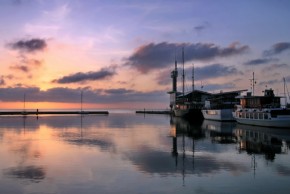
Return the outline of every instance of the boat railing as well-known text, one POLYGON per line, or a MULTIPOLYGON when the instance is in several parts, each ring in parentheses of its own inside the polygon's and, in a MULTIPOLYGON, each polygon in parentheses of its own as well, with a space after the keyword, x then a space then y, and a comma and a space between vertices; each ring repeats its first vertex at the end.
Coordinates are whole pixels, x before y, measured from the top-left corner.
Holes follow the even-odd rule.
POLYGON ((241 111, 243 112, 236 111, 236 117, 239 118, 248 119, 263 120, 267 120, 271 118, 270 113, 266 112, 254 111, 241 111))

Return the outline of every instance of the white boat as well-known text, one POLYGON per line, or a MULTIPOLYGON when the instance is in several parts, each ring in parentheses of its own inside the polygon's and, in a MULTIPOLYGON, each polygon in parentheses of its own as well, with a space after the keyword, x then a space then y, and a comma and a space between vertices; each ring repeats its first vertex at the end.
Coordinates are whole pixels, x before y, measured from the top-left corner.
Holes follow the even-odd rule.
POLYGON ((235 119, 233 118, 232 113, 233 109, 203 109, 202 112, 204 119, 210 120, 223 121, 234 121, 235 119))
POLYGON ((204 119, 210 120, 223 121, 233 121, 235 120, 232 114, 235 105, 236 105, 240 102, 236 98, 237 96, 241 94, 241 92, 245 91, 247 90, 237 90, 239 91, 221 92, 216 94, 212 94, 209 99, 205 102, 204 109, 203 107, 202 112, 204 119))
POLYGON ((236 106, 236 110, 233 112, 233 116, 238 123, 252 125, 270 127, 277 127, 290 128, 290 109, 286 108, 281 108, 280 97, 275 96, 272 89, 268 89, 264 91, 264 96, 251 96, 249 92, 247 96, 242 96, 238 97, 240 100, 240 105, 236 106))

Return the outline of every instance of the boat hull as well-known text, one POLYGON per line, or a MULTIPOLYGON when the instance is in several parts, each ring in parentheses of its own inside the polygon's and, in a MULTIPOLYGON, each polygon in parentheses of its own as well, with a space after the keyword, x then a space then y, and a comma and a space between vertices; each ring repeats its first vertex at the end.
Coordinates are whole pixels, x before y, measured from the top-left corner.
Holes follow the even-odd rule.
POLYGON ((233 121, 235 120, 232 114, 233 109, 205 109, 207 110, 202 110, 202 112, 204 119, 210 120, 221 121, 233 121))
POLYGON ((278 115, 274 117, 267 116, 267 117, 264 116, 260 118, 259 117, 251 116, 251 113, 249 113, 249 116, 245 117, 237 116, 241 113, 237 112, 233 112, 233 116, 237 122, 243 124, 259 126, 270 127, 278 127, 289 128, 290 130, 290 115, 278 115))
POLYGON ((189 110, 187 109, 175 109, 174 111, 174 115, 177 117, 184 117, 188 114, 189 110))
POLYGON ((204 119, 202 114, 201 109, 175 109, 174 111, 174 115, 177 117, 182 117, 187 119, 191 121, 202 121, 204 119))

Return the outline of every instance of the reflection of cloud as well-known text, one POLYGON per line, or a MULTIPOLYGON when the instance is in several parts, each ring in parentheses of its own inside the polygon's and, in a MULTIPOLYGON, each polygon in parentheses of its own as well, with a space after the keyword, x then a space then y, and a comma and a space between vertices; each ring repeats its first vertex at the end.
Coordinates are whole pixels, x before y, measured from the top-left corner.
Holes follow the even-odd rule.
POLYGON ((72 144, 73 144, 81 146, 90 146, 94 147, 96 146, 101 148, 101 150, 112 150, 110 149, 111 147, 114 151, 114 144, 111 142, 107 141, 103 139, 89 138, 81 138, 77 139, 66 139, 66 141, 72 144))
POLYGON ((13 178, 24 179, 28 179, 32 181, 39 181, 45 178, 45 171, 43 167, 29 166, 23 166, 25 167, 19 166, 21 167, 15 167, 9 168, 4 170, 4 174, 9 177, 13 178))
POLYGON ((158 173, 163 175, 179 173, 194 174, 202 175, 203 174, 211 174, 223 170, 228 170, 234 173, 245 172, 251 171, 247 166, 240 164, 236 162, 232 162, 227 160, 222 160, 218 159, 211 155, 197 155, 183 158, 183 154, 179 154, 177 160, 171 156, 171 154, 167 152, 163 152, 151 149, 147 147, 142 147, 139 152, 131 152, 126 154, 127 158, 133 162, 141 171, 149 173, 158 173))
POLYGON ((279 174, 279 175, 286 176, 290 176, 290 170, 289 166, 287 166, 279 164, 279 165, 276 166, 276 169, 279 174))

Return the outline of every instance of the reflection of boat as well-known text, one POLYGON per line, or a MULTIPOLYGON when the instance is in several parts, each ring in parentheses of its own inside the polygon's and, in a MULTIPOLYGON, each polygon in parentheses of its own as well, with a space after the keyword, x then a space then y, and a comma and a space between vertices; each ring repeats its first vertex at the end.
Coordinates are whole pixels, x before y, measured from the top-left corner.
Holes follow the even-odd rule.
POLYGON ((190 122, 190 120, 184 118, 178 117, 171 117, 170 122, 173 131, 175 131, 176 132, 172 133, 172 136, 182 136, 184 135, 188 137, 194 137, 195 139, 204 138, 204 136, 202 133, 201 127, 201 123, 199 123, 193 122, 195 123, 190 122))
POLYGON ((236 99, 236 96, 240 95, 241 91, 242 92, 247 90, 238 90, 240 91, 221 92, 216 94, 212 94, 205 102, 205 105, 202 111, 202 112, 204 119, 212 120, 225 121, 231 121, 235 120, 233 117, 232 112, 234 108, 234 106, 238 104, 238 99, 236 99))
POLYGON ((290 144, 290 131, 282 129, 263 127, 244 125, 236 124, 238 125, 234 128, 234 132, 238 140, 239 144, 239 148, 241 151, 245 150, 250 153, 262 153, 266 154, 267 159, 269 159, 273 160, 276 154, 286 153, 289 148, 290 144))
POLYGON ((206 136, 209 136, 212 140, 213 142, 220 143, 236 143, 236 138, 234 134, 233 133, 233 129, 236 125, 236 122, 224 122, 209 120, 204 120, 202 124, 202 128, 205 132, 206 136))
POLYGON ((240 105, 238 105, 236 110, 233 112, 233 116, 239 123, 252 125, 272 127, 290 127, 290 109, 282 108, 280 102, 280 97, 275 96, 272 89, 268 89, 264 91, 264 96, 252 96, 251 93, 248 93, 247 96, 242 96, 238 97, 240 100, 240 105))

